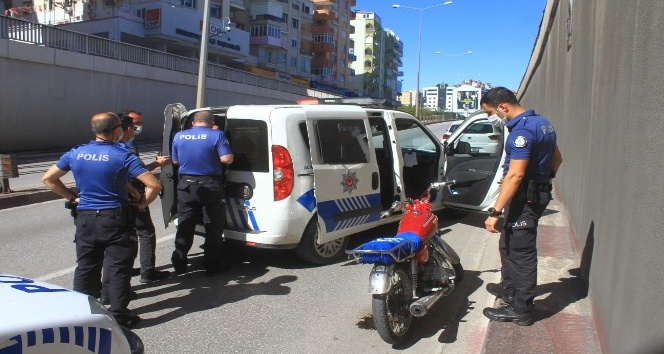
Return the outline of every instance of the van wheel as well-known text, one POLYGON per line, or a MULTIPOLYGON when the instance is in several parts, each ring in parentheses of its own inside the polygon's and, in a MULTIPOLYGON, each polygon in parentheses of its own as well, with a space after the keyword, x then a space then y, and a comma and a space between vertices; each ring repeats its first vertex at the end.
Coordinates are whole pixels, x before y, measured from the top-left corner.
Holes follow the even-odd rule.
POLYGON ((331 263, 340 259, 345 253, 346 248, 348 244, 348 237, 341 238, 322 244, 317 244, 318 236, 318 231, 317 218, 315 217, 307 226, 299 243, 295 250, 298 257, 307 262, 321 265, 331 263))

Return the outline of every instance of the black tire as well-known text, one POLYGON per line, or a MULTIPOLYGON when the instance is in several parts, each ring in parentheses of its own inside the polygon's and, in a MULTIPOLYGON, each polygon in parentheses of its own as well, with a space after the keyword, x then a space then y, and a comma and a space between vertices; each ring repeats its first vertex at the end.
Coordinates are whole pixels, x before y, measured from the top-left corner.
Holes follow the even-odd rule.
POLYGON ((345 251, 348 244, 348 237, 345 237, 322 244, 317 244, 318 236, 317 216, 314 217, 307 226, 299 243, 295 250, 296 253, 299 258, 307 262, 319 265, 330 264, 340 259, 345 255, 345 251))
POLYGON ((404 343, 408 338, 412 325, 413 317, 409 310, 409 307, 412 301, 412 284, 410 279, 405 270, 397 268, 393 271, 390 288, 387 293, 373 296, 372 303, 372 309, 375 326, 381 338, 386 342, 394 345, 404 343))
POLYGON ((463 280, 464 276, 464 270, 461 264, 459 263, 457 264, 453 264, 453 268, 455 272, 456 277, 455 280, 455 285, 458 285, 463 280))

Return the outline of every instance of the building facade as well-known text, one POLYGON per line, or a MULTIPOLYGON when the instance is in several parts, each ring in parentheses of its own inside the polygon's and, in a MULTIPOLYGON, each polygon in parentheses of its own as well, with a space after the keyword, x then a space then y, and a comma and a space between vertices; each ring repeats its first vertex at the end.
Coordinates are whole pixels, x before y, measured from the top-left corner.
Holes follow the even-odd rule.
POLYGON ((428 109, 433 111, 444 110, 446 109, 446 104, 447 84, 437 84, 436 86, 423 88, 423 94, 424 98, 423 102, 423 106, 428 109))
MULTIPOLYGON (((352 32, 350 21, 355 0, 209 0, 209 29, 208 62, 245 70, 263 76, 304 85, 348 91, 352 90, 352 72, 348 64, 354 59, 351 54, 352 42, 349 37, 352 32)), ((35 0, 27 5, 25 1, 15 0, 3 0, 0 4, 1 13, 35 22, 43 23, 191 58, 197 58, 200 54, 201 30, 206 0, 65 0, 58 2, 51 0, 35 0)))
POLYGON ((356 75, 355 86, 357 91, 360 96, 385 99, 387 104, 391 106, 397 106, 397 97, 401 90, 401 84, 398 79, 403 73, 399 70, 402 65, 403 44, 399 38, 393 31, 383 28, 380 16, 373 12, 357 11, 355 18, 351 23, 355 28, 355 33, 351 36, 355 42, 354 52, 358 59, 352 65, 356 75))

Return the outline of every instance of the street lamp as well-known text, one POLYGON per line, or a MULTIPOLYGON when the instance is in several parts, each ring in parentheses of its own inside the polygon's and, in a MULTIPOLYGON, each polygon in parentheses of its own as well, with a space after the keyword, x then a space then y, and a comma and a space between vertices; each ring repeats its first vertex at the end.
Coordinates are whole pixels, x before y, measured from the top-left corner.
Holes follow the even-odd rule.
MULTIPOLYGON (((441 55, 449 57, 455 57, 472 54, 473 52, 472 50, 468 50, 468 51, 461 53, 451 54, 438 51, 434 52, 438 55, 441 55)), ((454 86, 455 74, 455 67, 453 63, 452 65, 452 82, 450 83, 453 87, 454 86)))
MULTIPOLYGON (((204 9, 201 33, 201 39, 199 59, 199 65, 197 85, 196 108, 202 108, 204 105, 206 81, 206 72, 208 57, 208 47, 210 36, 210 0, 204 0, 204 9)), ((224 24, 223 29, 219 30, 215 35, 219 35, 225 33, 229 33, 231 29, 231 23, 230 18, 224 18, 224 24)))
POLYGON ((411 7, 405 6, 398 4, 393 4, 391 8, 400 8, 411 9, 420 11, 419 22, 418 54, 417 77, 417 102, 415 112, 415 116, 419 119, 420 113, 420 107, 421 103, 420 96, 420 76, 421 54, 421 48, 422 26, 422 19, 423 11, 429 9, 445 5, 449 5, 453 3, 453 1, 446 1, 446 2, 439 4, 422 8, 411 7))

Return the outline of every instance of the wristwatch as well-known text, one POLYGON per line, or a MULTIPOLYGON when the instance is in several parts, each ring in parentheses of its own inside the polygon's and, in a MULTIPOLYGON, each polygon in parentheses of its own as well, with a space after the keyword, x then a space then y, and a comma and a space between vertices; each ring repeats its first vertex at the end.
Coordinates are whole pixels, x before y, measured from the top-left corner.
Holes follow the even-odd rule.
POLYGON ((499 211, 497 210, 493 207, 492 207, 488 209, 489 216, 492 217, 500 217, 502 215, 502 211, 499 211))

